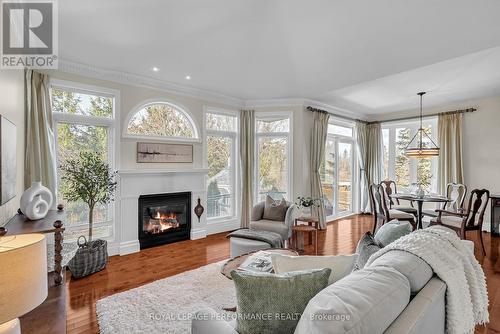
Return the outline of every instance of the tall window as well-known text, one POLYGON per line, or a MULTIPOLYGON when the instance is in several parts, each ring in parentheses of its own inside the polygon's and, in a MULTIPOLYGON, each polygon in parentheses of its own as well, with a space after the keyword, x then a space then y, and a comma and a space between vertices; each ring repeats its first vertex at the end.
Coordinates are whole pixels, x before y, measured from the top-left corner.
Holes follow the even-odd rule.
POLYGON ((234 216, 236 203, 235 197, 236 189, 236 151, 237 129, 237 116, 232 114, 219 113, 215 111, 211 111, 206 114, 206 132, 207 154, 208 166, 209 170, 207 184, 207 218, 211 219, 234 216))
POLYGON ((325 199, 325 209, 327 217, 333 217, 353 212, 353 195, 354 157, 354 129, 353 124, 332 120, 328 127, 327 141, 325 148, 325 157, 320 169, 322 188, 325 199))
POLYGON ((133 113, 128 122, 125 134, 124 135, 130 137, 156 137, 159 139, 173 139, 188 140, 197 139, 198 135, 195 124, 189 114, 181 107, 170 103, 158 101, 160 102, 151 102, 139 107, 137 111, 133 113))
POLYGON ((289 113, 262 113, 257 115, 256 120, 256 151, 257 165, 256 172, 257 176, 256 189, 256 198, 257 202, 265 199, 266 195, 270 195, 273 199, 279 199, 284 198, 290 201, 291 195, 291 144, 290 134, 291 124, 289 113))
MULTIPOLYGON (((54 82, 51 87, 52 110, 53 114, 58 166, 69 158, 76 157, 81 151, 89 151, 98 152, 113 168, 114 162, 113 140, 115 116, 115 93, 96 90, 75 84, 61 83, 54 82)), ((81 234, 86 234, 88 223, 88 208, 84 202, 65 202, 61 194, 66 185, 62 180, 58 171, 58 203, 64 203, 68 220, 65 224, 66 229, 65 238, 70 239, 81 234)), ((94 235, 98 237, 108 237, 112 235, 112 224, 113 214, 112 205, 100 205, 94 209, 94 235)))
MULTIPOLYGON (((435 192, 437 189, 437 157, 431 157, 422 159, 410 158, 405 155, 405 149, 420 126, 419 121, 415 121, 396 123, 387 123, 383 125, 384 165, 384 174, 386 179, 394 180, 399 190, 409 190, 413 187, 420 185, 428 192, 435 192)), ((424 119, 423 126, 429 136, 434 139, 436 136, 437 122, 437 118, 424 119)))

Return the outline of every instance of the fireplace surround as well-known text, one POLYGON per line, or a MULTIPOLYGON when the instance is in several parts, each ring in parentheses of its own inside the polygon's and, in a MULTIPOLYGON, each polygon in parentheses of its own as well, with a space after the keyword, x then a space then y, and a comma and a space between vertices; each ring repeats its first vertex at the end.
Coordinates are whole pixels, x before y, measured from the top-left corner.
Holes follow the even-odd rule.
POLYGON ((178 192, 176 193, 152 194, 139 196, 138 221, 138 226, 140 249, 143 249, 159 245, 190 239, 191 221, 191 192, 178 192))

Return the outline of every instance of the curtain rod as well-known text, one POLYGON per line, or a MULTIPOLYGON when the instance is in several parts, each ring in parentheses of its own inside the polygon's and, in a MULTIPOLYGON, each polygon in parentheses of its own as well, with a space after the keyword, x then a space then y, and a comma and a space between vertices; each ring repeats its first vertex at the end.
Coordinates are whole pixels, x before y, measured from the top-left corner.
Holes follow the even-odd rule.
MULTIPOLYGON (((335 114, 328 111, 308 106, 306 109, 310 111, 314 111, 327 113, 336 117, 348 120, 353 121, 369 124, 377 123, 401 121, 415 119, 420 117, 418 116, 411 116, 398 118, 390 119, 379 121, 371 121, 371 122, 363 120, 353 118, 346 116, 335 114)), ((450 115, 455 114, 472 113, 478 110, 475 108, 469 108, 465 109, 461 109, 450 111, 424 115, 423 118, 435 117, 441 115, 450 115)))
MULTIPOLYGON (((423 118, 438 117, 436 116, 443 115, 462 114, 467 113, 471 113, 477 111, 477 109, 475 108, 469 108, 465 109, 462 109, 444 112, 423 115, 423 118)), ((418 119, 419 118, 418 114, 417 116, 411 116, 398 118, 383 120, 379 122, 385 123, 383 122, 394 122, 408 120, 414 119, 418 119)))
POLYGON ((327 113, 336 117, 347 120, 352 121, 364 123, 368 124, 369 123, 377 123, 375 122, 370 122, 346 116, 340 115, 324 110, 308 106, 306 109, 310 111, 313 111, 327 113))

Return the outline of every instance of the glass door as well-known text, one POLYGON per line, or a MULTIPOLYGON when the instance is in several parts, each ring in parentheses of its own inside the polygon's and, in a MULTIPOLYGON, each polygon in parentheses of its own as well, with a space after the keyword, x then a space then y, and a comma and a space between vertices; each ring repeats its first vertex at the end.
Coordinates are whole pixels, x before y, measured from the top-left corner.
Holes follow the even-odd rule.
POLYGON ((352 213, 352 192, 353 160, 352 143, 341 140, 340 139, 337 143, 338 158, 337 169, 337 202, 337 214, 352 213))
POLYGON ((337 167, 336 158, 336 141, 333 139, 327 139, 325 150, 325 155, 323 163, 321 169, 321 175, 322 189, 325 200, 325 212, 327 217, 334 216, 336 209, 335 190, 336 180, 336 165, 337 167))
POLYGON ((325 150, 325 156, 320 170, 321 174, 322 189, 325 201, 325 212, 328 219, 332 219, 338 216, 347 214, 353 211, 352 205, 353 165, 353 145, 352 141, 342 139, 337 137, 329 136, 326 143, 325 150))

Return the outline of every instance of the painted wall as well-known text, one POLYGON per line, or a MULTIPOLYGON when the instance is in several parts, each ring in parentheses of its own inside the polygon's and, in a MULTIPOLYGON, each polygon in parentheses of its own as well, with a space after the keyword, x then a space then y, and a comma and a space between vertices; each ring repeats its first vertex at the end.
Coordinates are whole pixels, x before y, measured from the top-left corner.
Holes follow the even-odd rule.
MULTIPOLYGON (((463 154, 464 174, 465 182, 469 190, 477 188, 486 188, 492 193, 500 194, 500 96, 490 98, 477 100, 469 100, 426 110, 427 114, 467 108, 472 107, 479 109, 475 112, 465 114, 463 126, 463 154)), ((401 112, 385 115, 377 120, 385 120, 393 118, 409 116, 418 114, 417 110, 401 112)), ((486 214, 484 227, 489 230, 490 214, 490 209, 488 206, 486 214)))
POLYGON ((23 191, 24 175, 24 85, 24 72, 21 70, 0 70, 0 90, 1 94, 0 101, 0 114, 15 124, 17 128, 17 138, 8 138, 9 143, 17 144, 17 196, 2 206, 0 206, 0 225, 4 225, 16 212, 19 207, 20 197, 23 191))
MULTIPOLYGON (((209 108, 219 108, 227 110, 238 110, 243 106, 235 106, 211 102, 200 98, 195 98, 171 93, 158 89, 147 87, 120 83, 92 78, 60 71, 46 71, 52 78, 87 85, 112 89, 120 92, 119 110, 120 126, 118 137, 120 150, 116 168, 121 170, 128 169, 158 169, 195 168, 206 167, 203 150, 203 142, 194 143, 194 162, 189 164, 136 164, 136 149, 137 141, 146 141, 122 137, 122 131, 127 125, 127 121, 130 113, 136 110, 139 105, 145 101, 157 99, 164 99, 184 107, 189 111, 197 126, 202 140, 204 129, 204 109, 209 108)), ((304 109, 304 105, 298 104, 261 107, 244 107, 261 113, 282 111, 291 112, 293 125, 292 143, 293 147, 293 155, 289 160, 292 164, 292 193, 289 200, 294 201, 299 196, 309 196, 311 191, 309 172, 309 151, 312 123, 312 113, 304 109)), ((235 220, 231 222, 235 228, 239 226, 239 222, 235 220)))
MULTIPOLYGON (((157 98, 169 100, 185 107, 191 112, 200 132, 203 133, 203 107, 209 107, 220 108, 230 110, 238 110, 238 107, 221 104, 185 96, 176 95, 163 91, 145 87, 126 85, 70 74, 59 71, 47 71, 52 78, 119 90, 121 98, 120 105, 120 115, 121 131, 126 125, 127 117, 138 105, 144 101, 157 98)), ((286 111, 292 111, 293 117, 293 196, 310 195, 309 170, 309 145, 311 133, 312 119, 311 113, 304 110, 302 106, 275 106, 277 107, 254 108, 257 112, 286 111)), ((142 169, 151 168, 155 169, 184 167, 191 168, 203 167, 203 143, 194 143, 194 162, 190 164, 136 164, 136 139, 122 138, 120 134, 120 156, 118 169, 142 169)))

